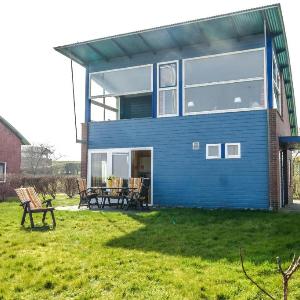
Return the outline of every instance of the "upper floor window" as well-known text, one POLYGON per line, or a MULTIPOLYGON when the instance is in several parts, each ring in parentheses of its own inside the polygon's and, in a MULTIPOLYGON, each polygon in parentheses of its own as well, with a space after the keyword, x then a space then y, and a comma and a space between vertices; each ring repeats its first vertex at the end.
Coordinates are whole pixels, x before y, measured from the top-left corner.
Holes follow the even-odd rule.
POLYGON ((185 114, 193 114, 231 110, 256 109, 265 108, 264 77, 265 72, 264 67, 264 49, 251 50, 194 58, 184 60, 184 101, 183 105, 185 114))
POLYGON ((158 64, 158 81, 157 112, 158 117, 169 116, 174 116, 178 115, 178 61, 163 63, 158 64))
POLYGON ((152 65, 146 65, 98 72, 90 74, 90 94, 91 104, 93 104, 91 111, 91 120, 96 121, 104 121, 131 118, 152 117, 152 65))
POLYGON ((280 71, 279 71, 277 59, 275 54, 273 51, 273 58, 272 71, 273 89, 273 107, 277 109, 281 116, 282 112, 281 93, 281 82, 280 71))
POLYGON ((0 182, 5 182, 6 180, 6 163, 4 162, 0 162, 0 182))
POLYGON ((150 92, 152 91, 152 65, 147 65, 145 66, 140 66, 121 69, 105 71, 90 74, 90 96, 91 98, 99 96, 116 96, 134 94, 150 92))

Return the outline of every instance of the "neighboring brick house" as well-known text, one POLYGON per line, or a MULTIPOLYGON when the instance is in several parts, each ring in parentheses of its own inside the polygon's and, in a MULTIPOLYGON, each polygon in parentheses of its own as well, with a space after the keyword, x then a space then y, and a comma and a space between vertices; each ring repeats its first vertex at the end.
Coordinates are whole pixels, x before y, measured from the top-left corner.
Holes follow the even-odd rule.
POLYGON ((0 182, 5 182, 6 178, 6 174, 13 173, 15 174, 20 173, 21 155, 21 145, 29 145, 29 142, 8 122, 4 118, 0 116, 0 182))

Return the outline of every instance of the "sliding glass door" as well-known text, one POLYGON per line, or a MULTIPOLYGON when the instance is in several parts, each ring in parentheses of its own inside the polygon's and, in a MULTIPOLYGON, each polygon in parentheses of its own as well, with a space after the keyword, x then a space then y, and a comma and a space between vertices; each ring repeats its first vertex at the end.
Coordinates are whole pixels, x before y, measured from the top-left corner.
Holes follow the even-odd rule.
POLYGON ((107 153, 92 153, 91 156, 91 182, 90 186, 100 186, 104 184, 106 180, 107 176, 107 153))
POLYGON ((126 153, 112 152, 112 175, 116 177, 119 177, 124 179, 128 179, 129 177, 130 170, 129 159, 129 152, 126 153))
POLYGON ((149 178, 151 181, 149 195, 149 203, 152 203, 152 194, 153 172, 153 149, 150 147, 141 148, 127 148, 109 149, 89 150, 88 181, 88 186, 93 187, 102 186, 106 185, 107 178, 111 176, 122 178, 124 179, 124 184, 127 184, 129 178, 149 178))

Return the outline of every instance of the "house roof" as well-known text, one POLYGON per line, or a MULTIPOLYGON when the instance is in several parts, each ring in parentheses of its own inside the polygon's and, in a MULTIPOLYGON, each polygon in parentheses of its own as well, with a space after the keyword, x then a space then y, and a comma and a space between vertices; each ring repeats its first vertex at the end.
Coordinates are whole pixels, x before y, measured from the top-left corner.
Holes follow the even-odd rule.
POLYGON ((0 117, 0 121, 3 125, 14 133, 20 140, 23 146, 24 145, 30 145, 29 141, 14 127, 6 120, 1 116, 0 117))
POLYGON ((177 48, 181 49, 188 46, 202 43, 207 44, 215 40, 223 39, 238 39, 243 36, 259 34, 264 33, 265 25, 268 32, 272 36, 278 60, 278 64, 282 71, 288 104, 289 113, 292 135, 298 135, 294 93, 288 48, 281 8, 279 3, 278 4, 262 7, 230 13, 212 17, 200 19, 139 31, 107 37, 56 47, 54 49, 83 66, 87 67, 94 62, 109 61, 115 58, 124 57, 130 58, 137 54, 144 53, 155 53, 161 50, 173 48, 177 48))

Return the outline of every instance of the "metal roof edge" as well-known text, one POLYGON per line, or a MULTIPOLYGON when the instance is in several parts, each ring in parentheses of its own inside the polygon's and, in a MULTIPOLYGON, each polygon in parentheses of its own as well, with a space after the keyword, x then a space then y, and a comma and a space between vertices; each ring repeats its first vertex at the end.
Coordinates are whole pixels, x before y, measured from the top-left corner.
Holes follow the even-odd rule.
POLYGON ((286 34, 285 26, 282 11, 281 6, 282 5, 278 4, 278 9, 282 25, 283 31, 284 34, 283 34, 286 50, 288 62, 290 77, 290 81, 292 93, 293 105, 293 112, 292 114, 294 115, 296 130, 296 135, 298 135, 298 126, 297 117, 295 100, 293 82, 292 73, 290 59, 288 45, 286 34))
POLYGON ((63 45, 54 47, 55 50, 60 52, 61 53, 59 50, 65 48, 69 48, 69 47, 81 45, 105 40, 124 37, 136 34, 146 33, 146 32, 159 30, 162 29, 170 29, 168 28, 199 22, 203 22, 212 20, 220 18, 223 18, 235 15, 244 14, 246 13, 259 11, 274 8, 279 8, 280 10, 280 3, 276 3, 278 4, 270 4, 272 5, 263 6, 255 8, 247 9, 234 12, 222 14, 210 17, 208 17, 187 21, 165 25, 160 26, 146 29, 142 30, 139 30, 126 33, 109 36, 104 37, 90 40, 63 45))
POLYGON ((6 127, 14 133, 20 140, 23 146, 24 145, 30 145, 29 141, 13 126, 6 120, 1 116, 0 117, 0 122, 6 127))

